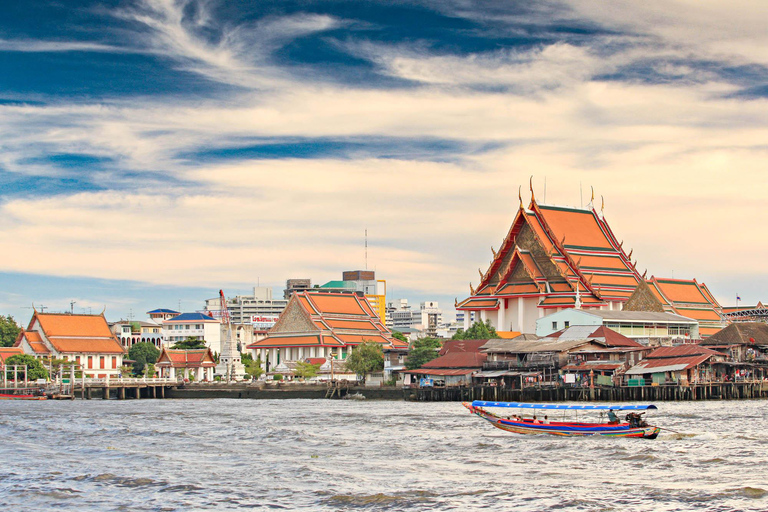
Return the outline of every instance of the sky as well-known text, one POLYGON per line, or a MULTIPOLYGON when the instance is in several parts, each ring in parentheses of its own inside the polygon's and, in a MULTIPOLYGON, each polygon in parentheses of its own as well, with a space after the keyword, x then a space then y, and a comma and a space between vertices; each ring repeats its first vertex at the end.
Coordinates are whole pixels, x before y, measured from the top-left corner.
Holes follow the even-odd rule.
POLYGON ((585 207, 594 191, 613 230, 647 274, 704 281, 723 305, 767 300, 768 211, 765 206, 768 195, 768 6, 758 1, 663 0, 595 2, 587 1, 284 1, 146 0, 93 2, 89 0, 0 2, 0 310, 27 324, 34 304, 52 311, 104 312, 108 319, 139 317, 156 306, 197 310, 222 287, 227 295, 245 294, 258 283, 280 294, 287 278, 311 278, 316 285, 340 278, 342 271, 368 267, 388 282, 389 297, 438 301, 449 311, 455 298, 464 299, 504 237, 518 209, 518 190, 528 203, 530 178, 541 203, 585 207))

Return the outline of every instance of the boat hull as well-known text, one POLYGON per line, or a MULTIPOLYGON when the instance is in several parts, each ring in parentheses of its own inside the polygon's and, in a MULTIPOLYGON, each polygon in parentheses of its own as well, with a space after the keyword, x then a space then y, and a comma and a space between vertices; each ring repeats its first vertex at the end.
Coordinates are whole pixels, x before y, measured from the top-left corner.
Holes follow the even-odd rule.
POLYGON ((571 437, 585 436, 625 437, 636 438, 655 439, 660 431, 659 427, 649 425, 642 427, 632 427, 627 423, 610 424, 606 423, 553 422, 545 423, 534 423, 529 420, 515 420, 502 418, 469 403, 462 403, 470 412, 479 416, 490 423, 495 427, 508 432, 527 435, 551 435, 571 437))

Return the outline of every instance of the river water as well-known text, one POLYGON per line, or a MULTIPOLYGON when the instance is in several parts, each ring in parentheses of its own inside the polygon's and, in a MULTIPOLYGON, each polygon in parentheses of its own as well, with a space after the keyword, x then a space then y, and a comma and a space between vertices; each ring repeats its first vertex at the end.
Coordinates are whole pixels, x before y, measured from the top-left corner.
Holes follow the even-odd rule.
POLYGON ((82 510, 126 511, 259 510, 502 510, 707 511, 768 510, 768 401, 661 403, 651 422, 682 433, 664 432, 657 440, 521 436, 500 431, 468 412, 458 403, 414 403, 390 401, 244 400, 173 400, 0 402, 0 502, 5 510, 82 510))

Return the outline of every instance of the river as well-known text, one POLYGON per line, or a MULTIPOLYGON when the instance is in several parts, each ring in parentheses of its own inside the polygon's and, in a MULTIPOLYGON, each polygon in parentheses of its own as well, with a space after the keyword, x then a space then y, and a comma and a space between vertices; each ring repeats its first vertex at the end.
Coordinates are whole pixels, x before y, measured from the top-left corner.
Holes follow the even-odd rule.
POLYGON ((768 510, 768 434, 765 401, 660 403, 650 422, 667 428, 657 440, 520 436, 497 430, 456 403, 414 403, 391 401, 262 400, 172 400, 0 402, 0 502, 5 510, 191 511, 196 510, 461 510, 600 510, 605 511, 768 510))

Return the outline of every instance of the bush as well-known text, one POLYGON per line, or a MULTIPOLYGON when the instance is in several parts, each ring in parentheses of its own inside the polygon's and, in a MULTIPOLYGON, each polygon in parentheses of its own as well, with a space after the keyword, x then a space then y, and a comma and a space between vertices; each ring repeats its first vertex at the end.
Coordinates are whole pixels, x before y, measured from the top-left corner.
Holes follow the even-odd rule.
POLYGON ((281 374, 274 374, 273 376, 273 380, 276 381, 282 381, 283 379, 283 375, 281 374))

